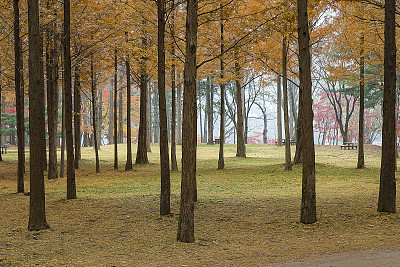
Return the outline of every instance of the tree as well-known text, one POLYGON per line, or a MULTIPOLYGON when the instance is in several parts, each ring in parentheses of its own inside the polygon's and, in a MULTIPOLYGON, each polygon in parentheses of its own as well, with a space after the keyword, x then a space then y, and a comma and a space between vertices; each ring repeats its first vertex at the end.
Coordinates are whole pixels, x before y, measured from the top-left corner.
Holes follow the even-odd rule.
POLYGON ((183 139, 182 146, 182 171, 181 194, 180 213, 178 221, 178 232, 177 237, 178 241, 189 243, 194 242, 194 206, 196 186, 196 157, 197 135, 197 115, 196 92, 196 54, 197 50, 198 4, 197 0, 187 0, 186 35, 186 49, 184 71, 184 90, 183 113, 182 135, 183 139))
POLYGON ((74 135, 75 147, 74 145, 75 151, 75 156, 74 161, 75 159, 74 165, 75 169, 79 169, 80 150, 81 142, 81 92, 80 73, 80 69, 78 65, 75 68, 74 92, 74 135))
POLYGON ((76 187, 75 178, 74 157, 73 138, 72 123, 72 101, 71 62, 70 39, 70 0, 64 0, 64 19, 63 42, 64 66, 64 73, 63 80, 64 78, 65 96, 65 126, 66 140, 67 162, 67 199, 76 199, 76 187))
POLYGON ((288 101, 287 70, 287 38, 286 35, 283 39, 282 54, 282 73, 283 89, 283 93, 284 115, 285 137, 285 170, 292 170, 291 156, 290 147, 290 137, 288 109, 288 101))
POLYGON ((130 71, 130 66, 129 57, 128 55, 125 61, 126 68, 127 84, 127 159, 125 167, 125 171, 133 170, 132 169, 132 153, 131 142, 132 144, 131 135, 131 92, 130 71))
MULTIPOLYGON (((172 96, 171 100, 172 104, 172 112, 171 117, 172 115, 171 128, 171 167, 172 171, 178 171, 177 161, 176 154, 176 64, 175 45, 176 44, 172 43, 171 48, 172 63, 171 70, 171 90, 172 96)), ((175 17, 174 0, 171 5, 172 10, 171 17, 171 32, 172 38, 175 38, 175 17)))
POLYGON ((158 14, 158 81, 159 103, 160 132, 160 154, 161 176, 161 187, 160 210, 160 215, 166 215, 170 214, 170 173, 169 164, 168 141, 167 118, 166 106, 165 85, 165 15, 165 4, 164 0, 157 0, 158 14))
POLYGON ((97 126, 98 128, 97 119, 97 115, 98 117, 97 110, 97 89, 96 78, 96 74, 94 70, 93 58, 93 54, 91 54, 90 68, 91 70, 91 86, 92 106, 92 116, 93 134, 94 148, 95 152, 96 166, 96 173, 100 173, 100 163, 98 149, 99 151, 98 136, 97 138, 98 133, 97 126))
POLYGON ((385 0, 385 31, 384 54, 384 86, 383 109, 382 145, 381 169, 380 176, 380 183, 378 205, 378 211, 394 213, 396 212, 396 180, 395 176, 396 164, 395 146, 396 142, 395 106, 396 98, 396 53, 395 30, 395 15, 396 9, 395 4, 395 0, 385 0))
POLYGON ((218 169, 224 169, 225 164, 224 163, 224 153, 225 133, 225 95, 224 72, 224 64, 223 55, 225 51, 224 46, 224 21, 222 3, 220 5, 220 62, 220 98, 220 139, 219 152, 218 169))
POLYGON ((42 118, 36 114, 44 114, 44 91, 42 79, 43 77, 43 70, 40 64, 42 60, 41 37, 39 27, 39 8, 37 0, 28 0, 28 21, 29 43, 29 99, 30 113, 29 117, 30 143, 30 210, 29 215, 28 230, 33 231, 43 230, 49 228, 46 220, 45 207, 45 196, 42 152, 45 148, 43 144, 42 136, 44 135, 45 127, 42 118))
POLYGON ((299 59, 300 87, 302 91, 302 133, 304 146, 303 147, 303 166, 302 189, 301 214, 301 222, 307 224, 316 222, 316 212, 315 173, 315 157, 313 133, 312 89, 311 78, 311 65, 309 39, 310 41, 308 23, 308 11, 307 0, 298 0, 298 4, 297 8, 298 14, 298 35, 299 59))
POLYGON ((18 160, 17 183, 17 193, 24 193, 24 183, 25 161, 25 145, 24 112, 24 91, 21 84, 23 81, 22 72, 23 72, 22 49, 22 45, 19 34, 20 33, 19 10, 19 0, 13 0, 14 16, 14 42, 15 72, 15 88, 17 120, 17 127, 18 149, 18 160))
POLYGON ((117 76, 118 64, 117 53, 117 49, 115 49, 114 52, 114 169, 118 169, 118 121, 118 117, 117 119, 118 113, 118 107, 117 103, 118 97, 118 89, 117 84, 118 86, 117 76))
POLYGON ((244 127, 244 110, 243 89, 240 82, 241 81, 240 70, 239 56, 238 54, 239 52, 237 47, 234 51, 235 63, 235 77, 236 93, 237 115, 237 121, 236 125, 237 131, 237 151, 236 156, 239 157, 246 157, 246 153, 244 127))
POLYGON ((360 96, 359 103, 360 101, 359 118, 359 135, 358 142, 358 158, 357 169, 361 169, 365 167, 364 158, 364 100, 364 74, 365 70, 364 69, 365 65, 364 50, 363 48, 364 44, 364 36, 363 34, 360 38, 361 45, 360 58, 360 80, 359 84, 360 90, 360 96))
POLYGON ((278 146, 282 146, 282 100, 281 81, 281 76, 278 75, 277 80, 277 144, 278 146))

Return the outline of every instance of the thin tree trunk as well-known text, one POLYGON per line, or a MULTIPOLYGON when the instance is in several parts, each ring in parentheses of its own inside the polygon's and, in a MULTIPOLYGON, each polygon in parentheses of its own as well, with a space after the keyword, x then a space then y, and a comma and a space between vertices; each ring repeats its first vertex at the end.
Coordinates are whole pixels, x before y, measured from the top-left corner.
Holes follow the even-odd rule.
MULTIPOLYGON (((65 168, 65 145, 66 141, 65 134, 65 74, 63 70, 62 75, 62 97, 61 95, 62 101, 61 99, 62 105, 62 118, 61 127, 62 125, 61 134, 61 148, 60 167, 60 178, 64 178, 65 168)), ((63 67, 65 65, 64 52, 61 55, 62 63, 63 67)), ((64 41, 62 41, 63 46, 64 48, 64 41)))
POLYGON ((98 136, 98 131, 97 127, 98 127, 97 121, 98 123, 97 116, 98 116, 97 111, 97 90, 96 79, 94 70, 93 59, 93 54, 91 54, 91 85, 92 105, 92 114, 93 134, 94 148, 95 152, 96 166, 96 173, 100 173, 100 166, 98 149, 99 147, 97 134, 98 136))
POLYGON ((74 157, 73 138, 72 123, 72 97, 71 66, 70 43, 70 0, 64 0, 64 28, 63 37, 64 41, 63 45, 64 55, 64 73, 65 95, 65 123, 66 139, 67 161, 67 199, 76 199, 76 187, 75 178, 74 157))
POLYGON ((308 23, 307 0, 298 0, 298 27, 299 59, 300 86, 303 90, 302 99, 303 104, 302 131, 303 141, 308 145, 303 147, 303 166, 302 189, 301 214, 301 222, 307 224, 316 222, 316 202, 315 183, 316 179, 315 174, 315 157, 313 133, 313 122, 312 99, 311 66, 308 23))
MULTIPOLYGON (((171 117, 172 115, 171 130, 171 167, 172 171, 178 171, 177 159, 176 154, 176 76, 175 53, 175 44, 173 43, 171 47, 172 62, 171 71, 171 82, 172 100, 171 98, 172 104, 172 112, 171 117)), ((173 10, 171 14, 171 36, 175 36, 174 22, 175 16, 175 10, 173 10)), ((172 8, 174 8, 173 6, 174 2, 172 2, 172 8)))
POLYGON ((127 85, 127 159, 125 167, 125 171, 133 170, 132 169, 132 150, 131 129, 131 91, 130 72, 130 68, 129 55, 125 61, 126 65, 127 85))
POLYGON ((283 39, 282 54, 282 71, 283 93, 284 115, 285 137, 285 170, 292 170, 291 156, 290 145, 290 137, 288 109, 288 93, 287 82, 288 84, 287 77, 287 39, 286 35, 283 39))
POLYGON ((180 209, 180 213, 178 221, 178 241, 190 243, 194 241, 194 203, 196 195, 196 157, 197 135, 197 116, 196 93, 196 61, 197 39, 197 15, 198 5, 197 0, 187 0, 186 36, 186 46, 184 80, 183 123, 182 164, 181 200, 180 209))
POLYGON ((118 84, 117 77, 118 64, 117 53, 117 49, 115 49, 114 60, 114 169, 118 169, 118 119, 117 117, 118 113, 118 109, 117 105, 118 99, 118 90, 117 86, 118 84))
POLYGON ((18 149, 18 159, 17 182, 17 193, 24 193, 24 184, 25 162, 25 137, 24 114, 24 91, 21 85, 22 81, 22 74, 23 70, 22 66, 22 46, 19 33, 20 33, 19 10, 19 0, 13 0, 14 16, 14 35, 15 69, 15 89, 16 107, 17 127, 18 149))
POLYGON ((282 146, 282 116, 281 112, 282 105, 281 101, 282 101, 281 82, 281 78, 278 74, 277 81, 277 144, 278 146, 282 146))
POLYGON ((114 95, 113 84, 113 80, 111 77, 111 83, 109 93, 109 100, 108 98, 109 106, 109 114, 108 135, 109 144, 113 144, 113 139, 114 133, 113 135, 114 125, 114 107, 113 103, 114 95))
POLYGON ((79 169, 80 150, 81 138, 81 128, 80 130, 81 122, 81 94, 80 89, 81 91, 80 78, 80 70, 78 66, 76 66, 75 69, 74 91, 74 128, 75 154, 74 163, 75 169, 79 169))
MULTIPOLYGON (((145 164, 149 163, 148 159, 147 150, 147 113, 148 93, 147 82, 146 65, 145 67, 146 62, 146 58, 144 55, 141 59, 141 63, 140 86, 140 119, 139 126, 138 143, 136 159, 136 164, 145 164)), ((147 39, 144 37, 142 37, 142 43, 143 49, 146 49, 147 43, 147 39)))
POLYGON ((48 179, 58 179, 57 162, 57 135, 58 113, 58 49, 55 40, 54 32, 50 31, 48 37, 48 49, 46 52, 48 55, 48 59, 46 63, 47 82, 47 104, 48 126, 49 154, 48 179))
POLYGON ((220 86, 220 137, 219 152, 218 169, 224 169, 225 166, 224 161, 224 154, 225 132, 225 85, 223 79, 224 81, 224 63, 223 59, 224 47, 224 29, 223 8, 221 3, 220 5, 220 51, 221 55, 220 60, 220 79, 221 77, 220 86))
POLYGON ((237 125, 237 151, 236 156, 239 157, 246 157, 245 135, 244 130, 244 108, 243 89, 240 82, 241 81, 240 70, 239 57, 238 53, 238 48, 236 48, 234 53, 235 55, 235 80, 236 88, 237 120, 236 127, 237 125))
POLYGON ((364 70, 365 66, 364 49, 364 35, 362 35, 360 39, 361 44, 360 59, 360 94, 359 121, 359 126, 358 147, 358 158, 357 169, 361 169, 365 167, 364 154, 364 70))
POLYGON ((41 44, 41 38, 39 28, 39 13, 38 0, 28 0, 28 21, 29 43, 29 100, 30 112, 29 116, 30 144, 30 206, 28 230, 32 231, 36 231, 49 228, 46 220, 45 207, 45 196, 42 151, 46 149, 43 146, 43 138, 45 130, 44 120, 38 114, 44 114, 44 106, 43 70, 41 66, 42 57, 41 48, 38 44, 41 44))
POLYGON ((181 103, 182 91, 182 84, 179 84, 177 87, 177 99, 176 103, 177 109, 177 145, 182 145, 182 107, 181 103))
POLYGON ((395 0, 385 0, 385 31, 384 54, 384 85, 383 108, 382 146, 381 168, 380 177, 380 183, 378 205, 378 211, 394 213, 396 212, 396 188, 395 167, 396 163, 395 152, 396 125, 395 120, 396 82, 396 53, 395 30, 395 13, 396 9, 395 4, 395 0))
POLYGON ((302 130, 303 126, 302 125, 303 101, 302 99, 303 95, 303 91, 301 87, 299 87, 299 98, 298 113, 298 117, 296 131, 296 147, 295 154, 293 162, 294 164, 298 164, 302 162, 303 141, 302 134, 302 130))
POLYGON ((120 90, 119 91, 119 114, 118 118, 119 124, 119 130, 118 135, 119 143, 123 143, 123 93, 122 89, 120 90))
POLYGON ((170 173, 169 164, 168 141, 167 116, 166 106, 165 83, 165 41, 164 43, 165 35, 165 4, 164 0, 157 0, 158 12, 158 80, 159 102, 160 133, 160 154, 161 176, 161 184, 160 207, 160 215, 166 215, 170 214, 170 173))

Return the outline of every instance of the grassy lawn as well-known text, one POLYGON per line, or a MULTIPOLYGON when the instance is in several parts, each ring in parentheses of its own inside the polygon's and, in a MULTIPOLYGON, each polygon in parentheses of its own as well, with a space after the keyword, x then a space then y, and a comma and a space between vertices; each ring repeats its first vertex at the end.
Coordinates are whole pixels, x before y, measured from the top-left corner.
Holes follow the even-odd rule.
MULTIPOLYGON (((338 252, 373 249, 389 249, 400 245, 400 222, 398 214, 380 214, 376 213, 379 184, 380 147, 366 146, 366 169, 356 170, 357 151, 341 151, 339 146, 316 146, 317 178, 317 206, 318 222, 312 225, 299 224, 301 189, 301 166, 297 166, 290 172, 284 170, 284 148, 271 145, 247 145, 247 158, 235 158, 235 145, 225 145, 225 170, 217 170, 218 146, 198 145, 197 179, 199 200, 196 204, 195 227, 196 243, 184 244, 176 241, 177 219, 180 195, 180 173, 171 173, 172 215, 168 217, 159 217, 160 172, 159 167, 159 147, 152 144, 152 151, 149 155, 150 165, 135 165, 133 171, 125 172, 125 145, 119 145, 119 170, 113 170, 113 146, 103 146, 100 152, 101 174, 95 174, 94 151, 90 148, 82 148, 82 159, 76 177, 78 199, 66 201, 66 178, 46 182, 47 219, 52 229, 39 232, 27 232, 29 197, 16 193, 16 150, 11 147, 0 164, 0 255, 0 266, 124 266, 243 265, 253 266, 296 261, 315 255, 338 252)), ((27 165, 26 191, 29 191, 29 170, 27 165)), ((178 145, 178 164, 180 169, 180 149, 178 145)))

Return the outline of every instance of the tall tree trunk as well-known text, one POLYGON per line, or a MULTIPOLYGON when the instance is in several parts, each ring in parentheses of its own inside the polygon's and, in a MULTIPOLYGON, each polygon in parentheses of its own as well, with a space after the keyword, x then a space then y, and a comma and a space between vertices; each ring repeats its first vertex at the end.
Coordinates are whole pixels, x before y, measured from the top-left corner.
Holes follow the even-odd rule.
MULTIPOLYGON (((136 159, 136 164, 145 164, 149 163, 148 159, 147 150, 147 111, 148 95, 147 80, 146 65, 145 67, 146 61, 146 56, 142 56, 141 61, 140 86, 140 119, 139 126, 138 143, 136 159)), ((142 37, 142 44, 144 50, 147 46, 147 39, 144 37, 142 37)))
POLYGON ((212 145, 214 144, 213 127, 213 87, 211 84, 210 77, 207 77, 207 99, 206 97, 207 105, 207 134, 208 132, 207 144, 212 145))
POLYGON ((303 90, 302 99, 303 104, 302 125, 302 130, 303 142, 308 145, 303 147, 303 166, 302 189, 301 214, 301 222, 307 224, 316 222, 316 202, 315 183, 316 179, 315 174, 315 157, 313 133, 313 122, 312 99, 311 66, 308 23, 307 0, 298 0, 298 28, 299 60, 300 86, 303 90))
POLYGON ((288 51, 287 44, 287 38, 286 35, 283 39, 282 54, 282 71, 283 93, 284 115, 285 137, 285 170, 292 170, 291 156, 290 145, 290 137, 288 109, 288 93, 287 82, 288 84, 287 77, 287 49, 288 51))
POLYGON ((119 143, 123 143, 123 91, 121 88, 119 91, 119 113, 118 117, 119 125, 119 130, 118 135, 119 143))
POLYGON ((147 152, 152 152, 151 149, 151 109, 151 92, 150 88, 147 88, 147 93, 146 114, 146 142, 147 152))
POLYGON ((48 179, 58 179, 57 162, 57 135, 58 113, 58 50, 53 30, 48 33, 47 48, 48 48, 46 52, 48 56, 46 63, 47 83, 47 104, 48 126, 49 154, 48 179))
POLYGON ((43 138, 45 130, 44 120, 38 114, 44 114, 45 105, 44 104, 43 71, 41 67, 42 55, 41 47, 37 44, 41 44, 41 38, 39 28, 39 13, 38 0, 28 0, 28 21, 29 43, 29 99, 30 113, 29 117, 30 143, 30 206, 28 230, 32 231, 36 231, 49 228, 46 220, 45 207, 45 196, 42 151, 46 149, 43 145, 43 138))
POLYGON ((244 104, 243 93, 241 85, 240 66, 238 52, 239 54, 238 48, 236 48, 234 52, 235 56, 235 80, 236 88, 237 120, 236 127, 237 125, 237 151, 236 156, 239 157, 246 157, 246 153, 244 128, 244 104))
POLYGON ((360 59, 360 80, 359 84, 360 88, 360 100, 359 115, 359 125, 358 146, 358 158, 357 169, 361 169, 365 167, 364 154, 364 70, 365 66, 364 47, 364 35, 362 35, 360 39, 361 44, 360 59))
POLYGON ((165 4, 164 0, 157 0, 158 12, 158 80, 159 102, 160 133, 160 153, 161 175, 161 184, 160 207, 160 215, 166 215, 170 214, 170 173, 169 164, 168 141, 167 116, 166 106, 165 83, 165 45, 164 41, 165 37, 165 4))
POLYGON ((74 165, 75 169, 79 169, 80 150, 81 138, 81 128, 80 130, 81 124, 81 94, 80 89, 81 91, 80 78, 80 70, 78 66, 76 66, 75 69, 74 91, 74 132, 75 152, 74 165))
POLYGON ((155 143, 159 143, 159 137, 160 133, 159 124, 159 116, 158 105, 159 107, 158 101, 159 103, 158 91, 155 92, 154 101, 154 132, 155 130, 154 137, 154 141, 155 143))
MULTIPOLYGON (((171 70, 171 82, 172 100, 171 98, 172 104, 172 111, 171 118, 172 116, 171 129, 171 167, 172 171, 178 171, 176 152, 176 76, 175 53, 175 45, 174 42, 171 46, 172 63, 171 70)), ((174 24, 175 14, 175 10, 172 10, 171 17, 171 34, 174 38, 175 34, 174 24)), ((170 8, 174 9, 174 2, 172 2, 172 7, 170 8)))
MULTIPOLYGON (((1 131, 3 127, 2 126, 2 118, 1 114, 4 106, 4 102, 2 100, 2 66, 0 63, 0 148, 2 144, 2 135, 1 131)), ((0 152, 0 161, 3 161, 1 151, 0 152)))
MULTIPOLYGON (((66 141, 65 134, 65 74, 63 70, 62 75, 62 97, 61 95, 62 101, 61 99, 62 105, 62 115, 61 128, 62 126, 61 133, 61 148, 60 167, 60 178, 64 178, 65 168, 65 145, 66 141)), ((64 52, 61 55, 61 62, 63 66, 65 65, 64 52)), ((64 41, 62 40, 63 50, 64 48, 64 41)))
POLYGON ((92 105, 92 116, 93 134, 94 148, 95 152, 96 166, 96 173, 100 173, 100 167, 99 156, 98 149, 99 151, 98 139, 97 135, 98 135, 98 126, 97 122, 98 122, 97 116, 98 118, 97 109, 97 94, 96 75, 94 71, 93 56, 93 54, 91 54, 91 85, 92 105))
POLYGON ((21 85, 22 81, 22 50, 22 46, 19 33, 20 33, 19 10, 19 0, 13 0, 14 16, 14 41, 15 63, 15 89, 16 107, 17 127, 18 149, 18 159, 17 182, 17 193, 24 193, 24 184, 25 162, 25 136, 24 113, 24 91, 21 85))
POLYGON ((65 95, 65 122, 66 140, 67 162, 67 199, 76 199, 76 187, 75 178, 74 157, 73 138, 72 123, 72 92, 71 65, 70 42, 70 0, 64 0, 64 29, 63 36, 64 44, 63 42, 64 60, 64 73, 65 95))
POLYGON ((118 99, 118 86, 117 88, 118 83, 117 78, 118 64, 117 53, 117 49, 115 49, 114 60, 114 169, 118 169, 118 145, 117 147, 118 141, 118 117, 117 119, 118 111, 117 105, 118 99))
POLYGON ((282 101, 281 82, 281 78, 278 74, 277 81, 277 144, 278 146, 282 146, 282 116, 281 112, 282 105, 281 101, 282 101))
MULTIPOLYGON (((179 84, 177 87, 177 99, 176 103, 177 109, 177 145, 182 145, 182 107, 181 103, 182 93, 182 84, 179 84)), ((181 77, 180 75, 179 77, 181 77)))
POLYGON ((303 106, 303 99, 302 101, 303 95, 303 90, 300 86, 299 89, 299 96, 298 113, 298 117, 296 131, 296 147, 295 154, 293 162, 294 164, 298 164, 302 162, 303 142, 302 130, 303 126, 302 122, 303 106))
POLYGON ((220 137, 219 152, 218 169, 224 169, 225 164, 224 163, 224 154, 225 132, 225 85, 223 79, 224 81, 224 63, 223 59, 224 49, 224 27, 223 8, 221 3, 220 5, 220 51, 221 55, 220 60, 220 79, 221 77, 220 86, 220 137))
POLYGON ((126 63, 127 86, 127 159, 125 167, 125 171, 133 170, 132 169, 132 150, 131 129, 131 92, 130 71, 130 67, 129 56, 128 56, 125 63, 126 63))
POLYGON ((395 121, 396 81, 396 53, 395 30, 395 13, 396 9, 395 4, 395 0, 385 0, 385 32, 384 55, 384 87, 383 110, 382 144, 381 170, 380 175, 380 183, 378 205, 378 211, 394 213, 396 212, 396 188, 395 167, 396 163, 395 152, 396 126, 395 121))
POLYGON ((178 223, 178 241, 190 243, 194 241, 194 204, 196 192, 196 158, 197 136, 197 116, 196 93, 196 61, 197 39, 197 16, 198 5, 197 0, 187 0, 186 36, 186 46, 184 80, 183 123, 182 164, 181 200, 180 209, 180 213, 178 223))
POLYGON ((109 100, 108 98, 109 106, 109 114, 108 135, 109 144, 113 144, 113 139, 114 133, 113 135, 114 123, 114 108, 113 103, 114 95, 113 84, 113 80, 111 77, 111 83, 109 93, 109 100))

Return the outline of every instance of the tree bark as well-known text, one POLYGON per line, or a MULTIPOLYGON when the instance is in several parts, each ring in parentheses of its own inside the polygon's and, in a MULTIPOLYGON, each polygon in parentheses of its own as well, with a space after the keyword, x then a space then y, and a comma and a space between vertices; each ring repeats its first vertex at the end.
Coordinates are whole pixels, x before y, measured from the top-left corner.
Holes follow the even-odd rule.
POLYGON ((315 157, 313 133, 313 122, 312 99, 311 66, 308 21, 307 0, 298 0, 298 28, 299 60, 300 86, 303 92, 302 97, 303 108, 302 119, 302 130, 303 142, 308 145, 303 147, 303 166, 302 189, 301 214, 301 223, 310 224, 316 222, 316 202, 315 183, 316 179, 315 172, 315 157))
POLYGON ((74 93, 74 132, 75 152, 74 165, 75 169, 79 169, 80 150, 81 138, 81 128, 80 130, 81 124, 81 94, 80 89, 81 91, 80 76, 80 69, 77 65, 75 68, 74 93))
POLYGON ((28 0, 28 21, 29 43, 29 100, 30 112, 29 116, 30 144, 30 206, 28 230, 32 231, 36 231, 49 228, 46 220, 45 207, 45 197, 42 150, 45 150, 42 137, 44 136, 45 129, 44 120, 37 114, 44 114, 45 105, 44 105, 43 70, 41 66, 42 56, 42 48, 37 44, 41 44, 41 39, 39 27, 39 13, 38 0, 28 0))
POLYGON ((220 61, 220 76, 221 80, 219 86, 220 84, 220 137, 219 152, 218 169, 224 169, 225 164, 224 163, 224 154, 225 132, 225 95, 224 72, 224 63, 223 59, 224 47, 224 29, 223 8, 221 3, 220 5, 220 54, 221 52, 220 61))
POLYGON ((277 144, 278 146, 282 146, 282 110, 281 112, 282 105, 281 101, 282 101, 281 82, 281 78, 278 74, 277 81, 277 144))
POLYGON ((160 215, 166 215, 170 214, 170 173, 169 164, 168 141, 167 116, 166 106, 165 83, 165 45, 164 41, 165 37, 165 4, 164 0, 157 0, 158 12, 158 80, 159 102, 160 133, 160 154, 161 176, 161 184, 160 207, 160 215))
POLYGON ((22 44, 20 38, 19 0, 13 0, 14 16, 14 37, 15 67, 14 71, 15 75, 15 87, 16 109, 17 128, 18 148, 18 159, 17 182, 17 193, 24 193, 24 184, 25 162, 25 136, 24 113, 24 91, 21 84, 22 82, 23 61, 22 60, 22 44))
POLYGON ((57 160, 57 135, 58 113, 58 49, 53 30, 48 33, 47 48, 48 48, 46 52, 48 56, 46 64, 47 82, 47 104, 48 126, 49 154, 48 179, 58 179, 57 160))
POLYGON ((288 102, 287 73, 287 50, 288 52, 287 43, 287 38, 286 35, 283 39, 282 54, 282 71, 283 93, 284 115, 285 137, 285 170, 292 170, 291 156, 290 145, 290 138, 289 121, 288 102))
MULTIPOLYGON (((172 111, 171 118, 172 116, 171 129, 171 167, 172 171, 178 171, 177 159, 176 154, 176 76, 175 53, 175 45, 176 44, 172 43, 171 48, 172 61, 171 72, 171 82, 172 100, 171 98, 172 104, 172 111)), ((172 10, 171 17, 171 34, 174 38, 175 34, 174 24, 175 14, 175 10, 172 10)), ((173 3, 172 1, 172 9, 174 8, 173 3)))
MULTIPOLYGON (((138 143, 136 159, 136 164, 145 164, 149 163, 148 159, 147 150, 147 111, 148 95, 147 80, 146 65, 145 67, 146 62, 146 58, 144 55, 141 59, 140 87, 140 119, 139 126, 138 143)), ((142 43, 143 49, 146 49, 147 43, 147 39, 144 37, 142 37, 142 43)))
POLYGON ((381 168, 380 177, 380 183, 378 205, 378 212, 385 212, 396 213, 396 187, 395 168, 396 162, 395 153, 396 125, 395 121, 396 81, 396 53, 395 30, 395 13, 396 9, 395 4, 395 0, 385 0, 385 31, 384 54, 384 85, 383 108, 382 146, 381 168))
POLYGON ((117 116, 118 114, 118 104, 117 106, 118 98, 118 86, 117 88, 118 83, 117 78, 118 64, 117 53, 117 49, 115 49, 114 54, 114 169, 118 169, 118 145, 117 147, 118 141, 118 120, 117 116))
POLYGON ((92 105, 92 116, 93 134, 94 148, 95 152, 96 166, 96 173, 100 173, 100 167, 99 156, 98 149, 99 151, 98 139, 97 134, 98 136, 98 128, 97 130, 98 125, 97 123, 98 121, 97 116, 98 118, 97 109, 97 94, 96 75, 94 71, 93 56, 93 54, 91 54, 91 85, 92 105))
POLYGON ((128 56, 125 62, 126 66, 127 86, 127 159, 125 167, 125 171, 133 170, 132 169, 132 150, 131 129, 131 92, 130 71, 130 67, 129 56, 128 56))
POLYGON ((72 98, 71 65, 70 42, 70 0, 64 0, 64 28, 63 37, 64 41, 63 45, 64 57, 64 74, 65 96, 65 124, 66 140, 67 162, 67 199, 76 199, 76 187, 75 178, 74 157, 73 138, 72 123, 72 98))
POLYGON ((198 5, 197 0, 187 0, 186 36, 186 46, 184 78, 184 90, 183 113, 183 127, 182 132, 183 136, 182 151, 182 171, 181 194, 180 214, 178 221, 178 241, 190 243, 194 241, 194 203, 196 195, 196 158, 197 136, 197 116, 196 93, 196 61, 197 39, 197 16, 198 5))
POLYGON ((234 52, 235 56, 235 72, 236 96, 236 100, 237 108, 236 106, 237 120, 237 124, 236 122, 237 130, 237 151, 236 156, 239 157, 246 157, 246 153, 244 127, 244 106, 243 93, 241 85, 240 66, 238 52, 239 54, 238 48, 236 48, 234 52))
POLYGON ((180 83, 177 87, 177 99, 176 103, 177 109, 177 145, 182 145, 182 103, 181 99, 182 97, 182 86, 180 83))
POLYGON ((360 94, 359 121, 359 125, 358 146, 358 158, 357 169, 361 169, 365 167, 364 154, 364 104, 364 77, 365 67, 364 46, 364 35, 362 35, 360 39, 361 44, 360 59, 360 84, 359 82, 360 90, 360 94))

